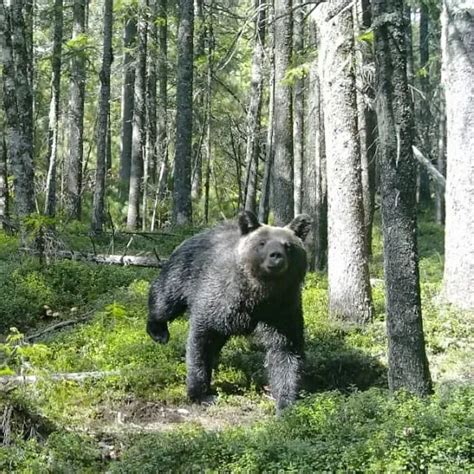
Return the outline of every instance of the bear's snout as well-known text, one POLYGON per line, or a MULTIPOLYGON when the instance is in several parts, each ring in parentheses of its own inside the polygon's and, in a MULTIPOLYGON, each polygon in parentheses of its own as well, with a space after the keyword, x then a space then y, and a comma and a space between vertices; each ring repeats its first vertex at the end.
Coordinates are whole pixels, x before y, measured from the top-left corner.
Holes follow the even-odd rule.
POLYGON ((278 274, 282 273, 287 270, 288 264, 284 246, 276 243, 272 243, 268 245, 265 261, 265 266, 267 270, 270 274, 278 274))

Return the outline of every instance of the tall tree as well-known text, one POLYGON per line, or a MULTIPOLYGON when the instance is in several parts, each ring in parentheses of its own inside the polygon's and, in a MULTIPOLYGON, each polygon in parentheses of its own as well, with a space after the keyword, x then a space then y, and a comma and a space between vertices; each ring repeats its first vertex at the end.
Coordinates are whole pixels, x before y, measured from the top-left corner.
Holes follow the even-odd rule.
POLYGON ((442 16, 442 57, 443 69, 442 74, 446 100, 447 155, 446 210, 444 289, 447 301, 461 308, 474 309, 474 195, 474 69, 473 57, 474 53, 474 4, 472 0, 461 2, 453 0, 444 0, 442 16))
MULTIPOLYGON (((203 153, 204 139, 207 129, 207 95, 208 91, 204 68, 198 68, 195 74, 194 81, 194 109, 193 118, 196 129, 200 131, 198 139, 194 141, 193 145, 192 178, 192 187, 191 194, 193 200, 199 200, 201 196, 202 192, 203 153)), ((206 51, 206 41, 208 38, 208 28, 204 13, 204 0, 194 0, 194 11, 195 15, 194 34, 194 56, 196 64, 202 64, 207 60, 206 51)))
POLYGON ((27 43, 30 37, 24 20, 24 1, 1 0, 0 5, 0 50, 2 55, 3 73, 3 98, 5 110, 7 143, 9 156, 14 177, 14 199, 16 215, 21 218, 35 212, 34 168, 33 163, 33 133, 32 86, 30 80, 29 70, 32 60, 30 54, 32 46, 27 43))
POLYGON ((427 395, 431 390, 431 382, 423 335, 416 236, 416 164, 412 155, 413 131, 413 116, 407 81, 407 53, 405 41, 405 25, 402 0, 387 2, 383 0, 373 0, 372 7, 375 29, 375 49, 377 88, 377 112, 380 147, 381 184, 384 254, 384 269, 386 300, 389 374, 389 386, 391 390, 404 389, 419 395, 427 395))
POLYGON ((132 148, 132 126, 134 103, 134 89, 135 75, 134 52, 137 32, 136 21, 136 11, 127 12, 127 17, 125 21, 123 43, 124 50, 123 65, 123 79, 121 109, 121 136, 120 159, 120 177, 123 196, 128 196, 129 191, 132 148))
MULTIPOLYGON (((446 176, 446 108, 444 92, 444 88, 440 86, 439 109, 438 139, 437 148, 436 168, 442 176, 446 176)), ((445 191, 438 186, 437 185, 435 196, 435 204, 436 222, 441 225, 445 225, 445 191)))
POLYGON ((100 91, 98 111, 97 136, 97 160, 93 201, 92 220, 91 225, 93 232, 100 232, 103 230, 105 218, 105 186, 107 154, 107 140, 109 123, 110 97, 110 74, 112 59, 112 37, 113 15, 113 0, 105 0, 104 5, 103 49, 102 60, 102 67, 100 73, 100 91))
POLYGON ((274 108, 275 102, 274 98, 275 88, 274 37, 274 15, 273 2, 269 2, 267 9, 268 22, 267 35, 268 39, 267 44, 268 44, 267 51, 269 74, 269 83, 268 87, 269 91, 268 104, 268 122, 266 134, 265 157, 265 162, 258 212, 258 217, 260 222, 267 223, 268 221, 270 206, 270 196, 272 177, 272 173, 274 157, 274 130, 273 126, 274 108))
POLYGON ((168 76, 168 67, 167 63, 168 59, 168 43, 167 39, 168 35, 167 14, 167 0, 159 0, 159 46, 158 69, 158 79, 159 83, 157 132, 159 162, 160 164, 158 178, 157 197, 161 199, 164 197, 167 187, 168 175, 168 149, 167 122, 168 96, 167 92, 168 76))
POLYGON ((190 224, 192 219, 191 188, 191 165, 192 143, 192 117, 193 111, 192 107, 193 77, 193 39, 194 9, 192 0, 179 0, 179 19, 177 44, 178 54, 176 104, 176 138, 174 172, 173 205, 173 214, 172 219, 174 224, 179 225, 190 224))
POLYGON ((74 53, 71 59, 69 110, 69 148, 66 159, 66 211, 69 217, 76 219, 80 219, 81 215, 81 207, 83 154, 84 112, 86 71, 85 68, 85 56, 82 46, 86 29, 86 10, 87 0, 74 0, 73 9, 73 29, 72 42, 74 46, 74 53))
POLYGON ((55 0, 54 7, 54 18, 53 49, 51 61, 52 65, 51 94, 49 123, 48 138, 48 170, 46 183, 45 202, 45 214, 51 216, 55 216, 56 206, 56 176, 58 147, 60 100, 61 70, 62 56, 61 58, 63 35, 63 0, 55 0))
POLYGON ((372 314, 371 289, 369 280, 368 257, 365 238, 358 132, 356 92, 354 69, 354 41, 352 9, 348 8, 349 2, 331 1, 319 6, 321 17, 321 38, 320 58, 324 63, 323 83, 325 134, 327 165, 328 210, 328 259, 329 305, 330 313, 335 317, 352 322, 363 323, 370 321, 372 314))
POLYGON ((258 165, 260 150, 260 119, 263 91, 263 77, 264 55, 265 33, 265 2, 262 0, 254 0, 255 15, 254 32, 254 40, 251 69, 251 79, 249 95, 249 103, 247 113, 246 170, 244 193, 244 209, 256 213, 257 180, 258 165))
MULTIPOLYGON (((294 84, 293 91, 293 128, 294 172, 294 211, 295 215, 302 213, 303 183, 304 155, 304 79, 301 77, 297 77, 294 84)), ((303 54, 304 42, 304 17, 303 0, 293 0, 294 7, 293 40, 293 56, 297 58, 296 61, 300 61, 299 55, 303 54)))
POLYGON ((273 140, 274 148, 273 173, 273 209, 276 226, 286 224, 292 220, 294 213, 294 198, 293 191, 294 187, 293 156, 292 102, 292 91, 286 75, 291 63, 292 49, 292 0, 274 0, 274 33, 275 79, 273 126, 274 130, 273 140))
MULTIPOLYGON (((327 263, 327 195, 326 162, 324 123, 320 77, 322 64, 315 58, 311 63, 307 80, 308 97, 305 118, 305 154, 302 185, 303 189, 302 204, 302 211, 312 216, 312 230, 305 241, 309 255, 308 261, 310 270, 325 270, 327 263)), ((310 45, 316 49, 317 43, 317 31, 316 24, 313 20, 309 26, 310 45)))
MULTIPOLYGON (((430 108, 430 91, 429 68, 429 13, 427 5, 421 1, 419 16, 419 85, 421 93, 418 102, 418 126, 420 137, 421 147, 427 155, 431 153, 430 138, 430 123, 431 119, 430 108)), ((424 167, 419 167, 419 202, 425 204, 429 205, 431 201, 430 182, 428 173, 424 167)))
POLYGON ((9 201, 8 184, 7 161, 7 148, 5 138, 3 133, 0 138, 0 228, 5 229, 7 226, 7 222, 9 215, 9 201))
POLYGON ((146 65, 147 43, 147 0, 141 0, 138 24, 138 35, 137 54, 135 74, 134 101, 132 143, 132 158, 130 176, 127 222, 127 226, 131 231, 138 227, 139 211, 141 200, 143 184, 144 162, 144 154, 146 142, 146 65))
POLYGON ((375 204, 376 146, 377 135, 376 131, 377 123, 374 100, 374 90, 372 81, 374 66, 372 42, 359 39, 371 29, 371 13, 369 0, 356 0, 354 16, 355 24, 354 32, 357 40, 356 45, 356 84, 357 90, 358 124, 360 144, 362 193, 364 209, 364 226, 366 242, 369 254, 372 255, 372 232, 375 204))

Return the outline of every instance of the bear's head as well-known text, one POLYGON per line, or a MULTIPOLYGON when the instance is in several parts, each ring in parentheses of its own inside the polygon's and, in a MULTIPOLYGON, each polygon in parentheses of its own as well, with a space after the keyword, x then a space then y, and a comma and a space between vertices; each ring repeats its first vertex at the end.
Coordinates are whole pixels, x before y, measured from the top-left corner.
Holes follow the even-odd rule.
POLYGON ((296 279, 299 284, 305 275, 307 263, 306 252, 303 243, 311 228, 311 218, 305 214, 298 215, 286 227, 275 227, 259 223, 257 218, 252 212, 244 211, 239 215, 238 222, 241 235, 238 248, 238 253, 241 264, 254 278, 268 280, 275 279, 280 280, 284 278, 296 279))

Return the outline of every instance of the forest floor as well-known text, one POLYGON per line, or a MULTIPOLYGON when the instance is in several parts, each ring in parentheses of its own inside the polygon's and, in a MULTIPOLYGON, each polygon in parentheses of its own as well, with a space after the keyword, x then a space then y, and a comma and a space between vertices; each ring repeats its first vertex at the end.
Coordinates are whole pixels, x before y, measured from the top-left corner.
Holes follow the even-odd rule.
MULTIPOLYGON (((170 324, 171 340, 167 346, 155 345, 144 331, 148 285, 157 274, 158 269, 104 266, 88 263, 57 260, 45 265, 19 252, 16 238, 0 233, 0 322, 2 326, 0 404, 0 472, 95 472, 284 471, 336 471, 437 470, 445 472, 474 469, 474 342, 472 336, 474 315, 443 305, 440 296, 443 259, 442 251, 443 235, 439 227, 423 219, 419 229, 420 265, 424 326, 431 371, 436 393, 424 401, 405 394, 389 395, 386 386, 386 347, 381 238, 376 228, 371 270, 375 320, 365 328, 346 326, 327 318, 327 281, 324 275, 309 274, 302 294, 306 324, 307 356, 301 401, 277 420, 266 383, 262 350, 251 339, 233 338, 225 347, 214 380, 216 402, 206 407, 189 404, 185 395, 185 342, 188 322, 183 318, 170 324), (35 375, 34 383, 20 383, 13 375, 35 375), (56 326, 62 321, 72 321, 65 327, 56 326)), ((78 228, 62 233, 63 246, 77 250, 116 253, 156 253, 165 257, 186 235, 138 236, 123 235, 92 242, 85 232, 79 236, 78 228)))

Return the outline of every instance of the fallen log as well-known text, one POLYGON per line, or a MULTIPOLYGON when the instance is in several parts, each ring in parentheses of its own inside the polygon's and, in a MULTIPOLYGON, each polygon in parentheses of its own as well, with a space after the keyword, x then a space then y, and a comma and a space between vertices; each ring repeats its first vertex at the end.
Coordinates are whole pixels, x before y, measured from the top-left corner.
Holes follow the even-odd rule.
POLYGON ((426 169, 438 186, 444 191, 446 187, 446 179, 431 162, 428 158, 426 158, 416 146, 411 146, 415 157, 422 166, 426 169))
MULTIPOLYGON (((74 251, 57 250, 52 253, 50 257, 67 259, 77 261, 86 261, 99 264, 113 265, 151 267, 161 268, 164 262, 163 260, 159 259, 155 256, 142 256, 120 255, 93 254, 74 251)), ((22 248, 21 250, 33 255, 39 255, 40 251, 29 248, 22 248)))
POLYGON ((57 381, 67 380, 78 381, 83 381, 89 379, 98 379, 113 376, 120 375, 120 371, 94 371, 90 372, 68 373, 56 373, 44 375, 18 375, 0 376, 0 390, 14 386, 30 384, 34 384, 40 381, 46 381, 50 380, 57 381))

